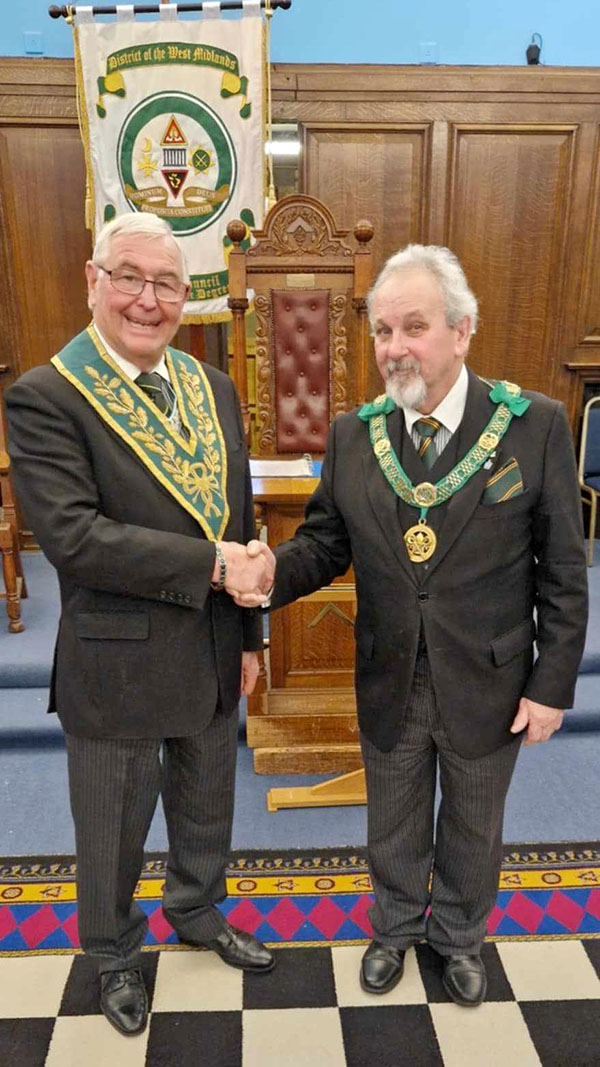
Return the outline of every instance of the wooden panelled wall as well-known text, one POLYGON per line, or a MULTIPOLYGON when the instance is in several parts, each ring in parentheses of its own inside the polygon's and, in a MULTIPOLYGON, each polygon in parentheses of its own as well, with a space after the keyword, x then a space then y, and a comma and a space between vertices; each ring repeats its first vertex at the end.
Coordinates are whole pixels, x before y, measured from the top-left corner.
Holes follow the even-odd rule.
MULTIPOLYGON (((448 244, 459 256, 480 302, 481 324, 469 357, 473 368, 564 399, 575 428, 585 382, 600 382, 600 69, 274 65, 274 120, 298 123, 303 146, 301 190, 323 199, 341 226, 351 229, 358 218, 369 217, 375 226, 375 269, 394 251, 409 241, 448 244)), ((68 60, 0 59, 0 383, 5 384, 32 365, 45 361, 88 321, 81 268, 91 248, 83 222, 84 168, 76 114, 73 63, 68 60)), ((374 395, 381 388, 374 370, 369 384, 374 395)))

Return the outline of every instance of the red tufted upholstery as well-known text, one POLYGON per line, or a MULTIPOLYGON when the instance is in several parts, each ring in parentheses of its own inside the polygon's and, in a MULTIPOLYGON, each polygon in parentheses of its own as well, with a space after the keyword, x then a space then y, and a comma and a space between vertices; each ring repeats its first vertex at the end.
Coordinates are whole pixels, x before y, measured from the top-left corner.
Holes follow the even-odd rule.
POLYGON ((273 351, 275 378, 276 452, 324 452, 330 420, 329 345, 329 290, 272 290, 273 326, 273 351))

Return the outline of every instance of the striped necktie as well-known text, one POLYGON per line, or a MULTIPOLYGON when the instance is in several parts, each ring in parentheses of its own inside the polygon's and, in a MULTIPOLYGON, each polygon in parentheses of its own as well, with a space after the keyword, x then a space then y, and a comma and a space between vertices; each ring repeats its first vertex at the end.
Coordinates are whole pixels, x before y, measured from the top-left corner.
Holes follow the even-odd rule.
POLYGON ((175 393, 170 383, 159 372, 153 372, 149 373, 141 373, 135 380, 136 384, 147 394, 161 412, 169 419, 172 417, 175 406, 175 393))
POLYGON ((419 435, 420 439, 418 450, 418 454, 427 469, 431 469, 437 458, 437 452, 434 439, 441 425, 437 420, 429 416, 419 419, 414 423, 414 427, 419 435))

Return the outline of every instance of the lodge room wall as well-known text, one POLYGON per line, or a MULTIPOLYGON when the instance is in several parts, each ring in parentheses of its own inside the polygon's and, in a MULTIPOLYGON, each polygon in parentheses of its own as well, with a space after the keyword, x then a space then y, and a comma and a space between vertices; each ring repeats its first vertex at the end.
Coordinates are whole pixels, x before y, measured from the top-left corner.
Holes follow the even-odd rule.
MULTIPOLYGON (((448 244, 458 253, 480 302, 481 325, 469 358, 475 370, 550 393, 566 402, 575 429, 585 382, 600 383, 600 70, 588 68, 401 67, 274 65, 273 104, 275 121, 297 123, 303 145, 299 189, 322 199, 333 212, 339 225, 351 229, 361 216, 373 221, 375 270, 396 249, 410 240, 448 244)), ((0 58, 0 383, 4 385, 33 365, 43 362, 88 321, 82 282, 82 265, 91 248, 83 220, 84 164, 77 123, 72 60, 0 58)), ((370 392, 380 391, 375 373, 371 374, 370 392)))

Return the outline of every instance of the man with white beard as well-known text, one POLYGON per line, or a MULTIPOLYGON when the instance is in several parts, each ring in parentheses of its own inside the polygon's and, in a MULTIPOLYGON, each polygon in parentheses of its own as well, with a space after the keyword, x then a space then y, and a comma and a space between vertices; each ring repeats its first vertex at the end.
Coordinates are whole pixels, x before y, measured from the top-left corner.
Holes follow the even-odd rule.
MULTIPOLYGON (((480 948, 498 890, 504 804, 520 745, 546 741, 561 724, 564 708, 571 707, 586 625, 586 570, 576 470, 570 431, 563 404, 510 382, 484 380, 465 368, 465 358, 477 321, 477 303, 456 257, 445 247, 410 245, 387 261, 369 297, 376 360, 386 392, 358 410, 340 416, 332 426, 320 484, 308 504, 305 521, 292 539, 276 549, 277 567, 271 606, 276 609, 329 583, 353 564, 357 587, 356 676, 357 707, 368 792, 368 850, 375 901, 370 914, 375 935, 362 960, 361 984, 369 993, 384 994, 402 978, 405 950, 425 938, 439 955, 445 989, 460 1006, 480 1005, 487 988, 480 948), (437 769, 443 793, 438 817, 433 819, 437 769)), ((260 601, 251 595, 240 600, 249 606, 260 601)))

